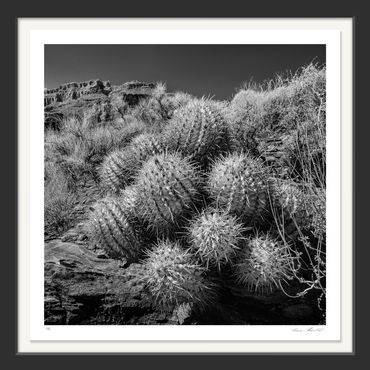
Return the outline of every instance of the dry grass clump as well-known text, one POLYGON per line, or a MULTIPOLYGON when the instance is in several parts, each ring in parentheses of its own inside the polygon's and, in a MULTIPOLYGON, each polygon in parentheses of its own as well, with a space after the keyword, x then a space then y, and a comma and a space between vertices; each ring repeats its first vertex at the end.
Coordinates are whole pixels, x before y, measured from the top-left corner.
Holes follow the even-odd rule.
POLYGON ((59 237, 62 233, 66 231, 77 222, 78 216, 76 209, 76 196, 68 190, 68 183, 64 175, 57 165, 56 165, 51 162, 46 162, 44 178, 45 183, 44 200, 44 232, 47 237, 59 237))

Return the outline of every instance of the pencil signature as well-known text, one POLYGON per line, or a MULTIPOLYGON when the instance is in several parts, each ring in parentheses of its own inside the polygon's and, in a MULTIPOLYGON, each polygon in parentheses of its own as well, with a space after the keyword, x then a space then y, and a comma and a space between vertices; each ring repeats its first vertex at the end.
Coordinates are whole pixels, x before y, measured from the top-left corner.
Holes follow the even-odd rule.
POLYGON ((310 327, 308 328, 295 328, 291 330, 294 332, 320 332, 324 330, 325 328, 310 327))

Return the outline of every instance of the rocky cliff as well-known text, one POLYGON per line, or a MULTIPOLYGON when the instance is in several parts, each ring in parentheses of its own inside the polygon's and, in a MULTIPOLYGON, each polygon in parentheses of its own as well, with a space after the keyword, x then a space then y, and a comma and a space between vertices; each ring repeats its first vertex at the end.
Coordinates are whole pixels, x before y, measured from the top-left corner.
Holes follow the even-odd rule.
POLYGON ((135 81, 127 82, 118 86, 112 86, 109 81, 103 81, 98 79, 82 82, 72 82, 63 84, 56 88, 44 90, 45 127, 52 127, 55 129, 65 116, 73 114, 80 115, 84 113, 88 109, 95 110, 98 120, 104 120, 108 121, 113 119, 117 116, 120 116, 119 111, 116 107, 126 105, 130 107, 134 106, 144 99, 151 96, 155 87, 155 83, 150 83, 135 81))

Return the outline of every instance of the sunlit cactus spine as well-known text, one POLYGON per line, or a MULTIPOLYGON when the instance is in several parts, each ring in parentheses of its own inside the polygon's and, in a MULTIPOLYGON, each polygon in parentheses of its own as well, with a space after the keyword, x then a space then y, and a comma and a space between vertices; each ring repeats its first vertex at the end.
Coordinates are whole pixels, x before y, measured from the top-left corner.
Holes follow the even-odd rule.
POLYGON ((183 250, 178 243, 174 243, 169 241, 161 241, 152 249, 146 252, 146 258, 143 262, 144 266, 142 280, 152 297, 155 305, 164 310, 171 310, 177 306, 186 303, 190 303, 199 308, 204 308, 214 299, 215 294, 211 284, 204 278, 205 268, 199 265, 189 251, 183 250))
POLYGON ((282 286, 282 282, 288 283, 292 278, 295 267, 295 257, 290 253, 287 245, 267 234, 265 235, 251 237, 245 241, 234 267, 234 274, 236 281, 242 285, 246 286, 248 290, 256 292, 265 293, 270 292, 275 289, 280 289, 282 286))
POLYGON ((143 166, 139 172, 137 179, 137 184, 140 197, 138 211, 141 217, 146 220, 151 229, 159 235, 168 235, 179 223, 184 215, 193 207, 197 200, 199 194, 198 190, 200 181, 196 168, 188 159, 184 158, 177 154, 164 153, 151 157, 143 166))
POLYGON ((263 217, 266 212, 267 198, 266 170, 260 162, 244 154, 233 153, 225 157, 220 158, 214 165, 209 176, 207 184, 208 191, 216 206, 240 217, 248 226, 258 221, 262 221, 263 217))
POLYGON ((221 149, 221 145, 225 134, 225 120, 220 110, 216 105, 205 99, 195 99, 186 105, 176 110, 172 118, 163 133, 168 146, 172 150, 181 152, 184 156, 188 156, 202 165, 207 165, 211 159, 218 155, 221 149))
POLYGON ((237 221, 235 217, 230 215, 223 211, 215 210, 210 209, 203 212, 192 222, 189 228, 189 240, 191 249, 207 269, 211 266, 216 267, 220 271, 222 266, 230 262, 239 248, 239 244, 243 239, 242 233, 243 229, 242 225, 237 221))
POLYGON ((129 203, 125 203, 125 199, 120 200, 116 198, 107 197, 99 201, 92 206, 92 211, 87 222, 87 229, 90 240, 106 252, 109 257, 118 259, 123 258, 130 262, 136 261, 140 256, 142 245, 139 234, 134 225, 129 203))

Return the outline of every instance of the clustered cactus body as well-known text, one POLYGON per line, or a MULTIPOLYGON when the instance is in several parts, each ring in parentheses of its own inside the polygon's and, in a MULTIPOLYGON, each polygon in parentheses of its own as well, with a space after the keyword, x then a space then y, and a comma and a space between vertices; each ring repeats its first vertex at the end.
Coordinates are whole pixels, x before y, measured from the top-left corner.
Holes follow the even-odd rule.
POLYGON ((207 185, 209 193, 217 206, 240 217, 246 224, 253 224, 256 220, 260 221, 266 211, 267 201, 266 171, 260 162, 244 154, 230 154, 229 156, 221 158, 212 168, 207 185))
POLYGON ((179 244, 168 241, 162 241, 151 250, 147 250, 147 257, 144 262, 145 274, 142 279, 154 298, 154 303, 159 307, 166 310, 171 309, 184 303, 191 303, 201 308, 211 302, 214 296, 214 291, 210 283, 205 279, 204 275, 205 269, 196 262, 194 258, 189 252, 182 249, 179 244))
POLYGON ((150 157, 156 154, 162 153, 165 149, 164 145, 157 136, 149 134, 141 134, 132 140, 131 144, 123 150, 116 151, 107 156, 102 165, 100 176, 104 187, 114 193, 116 193, 132 182, 136 174, 144 162, 150 157))
POLYGON ((175 111, 173 117, 164 131, 164 135, 169 146, 173 150, 178 151, 203 165, 207 165, 211 158, 215 157, 220 150, 222 140, 225 134, 225 124, 224 119, 220 111, 212 104, 203 99, 193 101, 175 111))
POLYGON ((94 208, 89 218, 88 225, 88 229, 91 239, 100 247, 105 250, 108 256, 112 258, 124 258, 130 262, 136 261, 139 257, 143 246, 137 231, 132 223, 132 218, 130 214, 130 209, 126 207, 124 200, 120 202, 117 198, 104 198, 96 203, 92 208, 94 208))
POLYGON ((134 153, 135 157, 140 165, 141 165, 151 156, 165 152, 165 147, 163 139, 157 135, 151 134, 141 134, 133 139, 131 143, 130 148, 134 153))
POLYGON ((108 155, 103 162, 100 172, 100 178, 104 188, 112 193, 116 193, 127 185, 132 181, 133 169, 136 165, 137 161, 135 157, 132 152, 128 149, 121 150, 115 151, 108 155))
POLYGON ((271 291, 274 287, 279 288, 281 280, 285 281, 291 279, 293 268, 294 259, 289 253, 287 246, 281 242, 267 235, 258 236, 258 235, 246 240, 245 244, 235 264, 235 270, 234 274, 237 282, 245 286, 251 291, 271 291))
POLYGON ((227 112, 227 118, 230 124, 229 124, 234 149, 240 152, 250 152, 256 155, 258 143, 256 139, 261 123, 260 107, 264 97, 264 93, 251 89, 239 91, 234 97, 230 104, 230 108, 227 112))
POLYGON ((242 234, 243 228, 236 218, 222 211, 214 210, 209 210, 204 212, 194 220, 189 229, 191 250, 198 256, 201 262, 206 265, 207 270, 211 266, 216 266, 220 272, 222 266, 230 262, 231 258, 235 256, 236 252, 239 248, 239 244, 243 238, 242 234))
POLYGON ((141 194, 139 211, 142 217, 158 235, 166 234, 174 228, 186 213, 196 202, 198 194, 199 180, 196 169, 188 159, 182 158, 177 154, 169 154, 165 153, 154 156, 147 161, 143 166, 138 175, 137 184, 140 194, 141 194))

